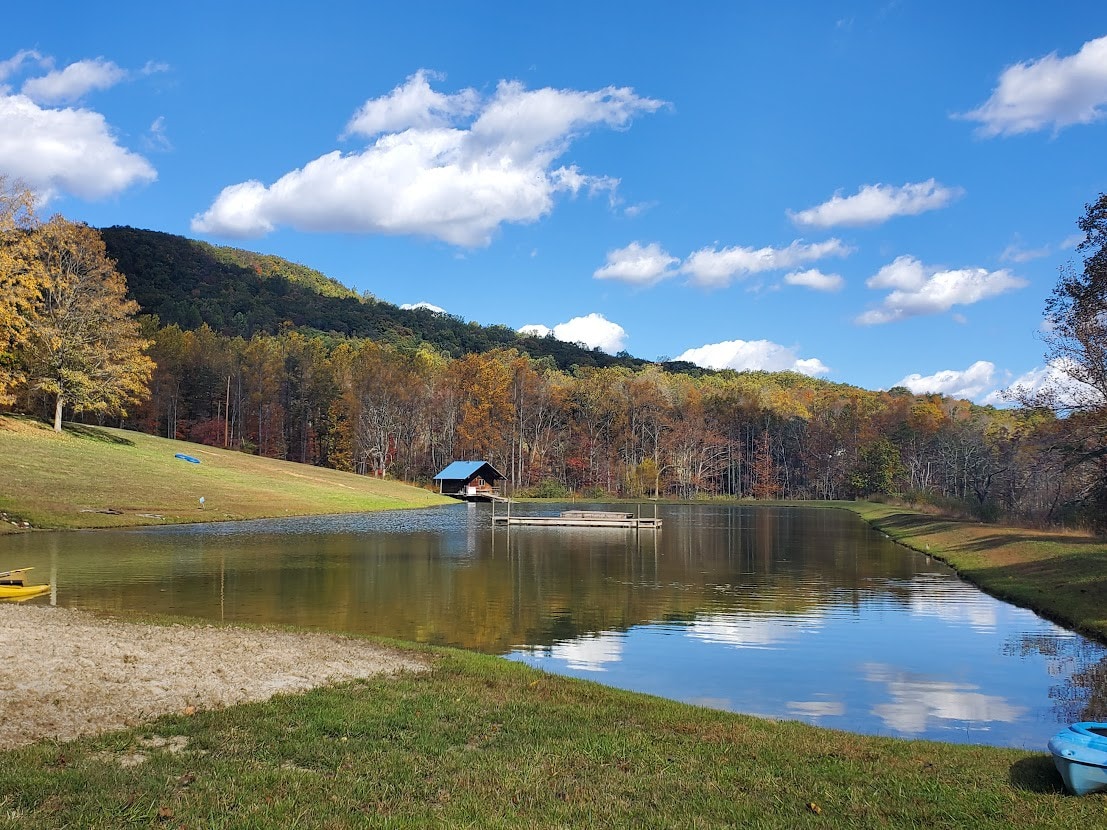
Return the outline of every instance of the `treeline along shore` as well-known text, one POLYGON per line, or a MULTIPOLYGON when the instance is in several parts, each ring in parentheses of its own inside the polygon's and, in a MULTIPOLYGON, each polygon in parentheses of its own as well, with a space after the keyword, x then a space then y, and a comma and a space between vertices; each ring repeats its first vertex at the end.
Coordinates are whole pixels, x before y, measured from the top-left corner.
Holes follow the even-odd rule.
POLYGON ((708 371, 683 363, 611 355, 424 310, 404 310, 354 293, 316 271, 271 257, 131 228, 92 230, 57 217, 41 224, 29 209, 27 193, 8 188, 3 252, 10 290, 0 308, 0 404, 41 417, 131 428, 146 433, 360 474, 424 484, 454 459, 481 459, 503 471, 513 494, 536 496, 837 499, 886 494, 980 520, 1101 528, 1107 524, 1107 372, 1102 371, 1107 315, 1107 196, 1101 196, 1083 218, 1085 269, 1065 273, 1046 306, 1051 367, 1069 379, 1065 387, 1022 393, 1021 405, 1001 409, 937 394, 916 394, 902 387, 873 391, 790 372, 708 371))

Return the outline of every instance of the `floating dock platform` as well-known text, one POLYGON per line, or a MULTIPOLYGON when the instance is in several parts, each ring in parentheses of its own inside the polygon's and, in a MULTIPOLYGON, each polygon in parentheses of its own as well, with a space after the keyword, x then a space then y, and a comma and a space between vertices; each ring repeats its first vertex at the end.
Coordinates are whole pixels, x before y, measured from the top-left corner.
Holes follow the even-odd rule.
POLYGON ((642 530, 660 530, 662 525, 662 520, 656 517, 643 517, 627 512, 580 510, 564 511, 557 516, 513 515, 493 515, 492 520, 494 526, 515 526, 520 525, 558 527, 605 527, 626 528, 642 530))

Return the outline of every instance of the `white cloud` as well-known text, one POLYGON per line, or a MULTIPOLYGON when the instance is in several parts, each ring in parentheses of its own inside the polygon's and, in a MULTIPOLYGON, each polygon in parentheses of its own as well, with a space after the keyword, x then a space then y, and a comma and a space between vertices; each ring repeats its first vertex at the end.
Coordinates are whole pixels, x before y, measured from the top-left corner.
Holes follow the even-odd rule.
POLYGON ((819 291, 838 291, 845 285, 844 279, 839 274, 825 274, 815 268, 810 270, 790 272, 784 276, 785 283, 807 287, 819 291))
POLYGON ((15 54, 12 58, 0 61, 0 82, 19 71, 25 62, 43 62, 43 56, 35 50, 21 50, 15 54))
POLYGON ((607 254, 606 264, 594 272, 594 277, 598 279, 612 279, 640 285, 652 284, 673 274, 672 268, 681 261, 670 255, 655 242, 643 247, 636 240, 624 248, 611 251, 607 254))
POLYGON ((738 246, 720 249, 705 247, 691 254, 681 266, 680 271, 689 275, 694 283, 711 287, 724 287, 732 281, 752 274, 775 270, 783 270, 831 256, 847 256, 852 250, 839 239, 833 238, 824 242, 811 244, 796 240, 784 248, 765 247, 758 249, 738 246))
POLYGON ((1105 117, 1107 101, 1107 35, 1085 43, 1075 55, 1059 58, 1055 52, 1039 59, 1015 64, 1006 68, 1000 75, 998 84, 987 101, 977 108, 956 117, 979 122, 978 134, 987 137, 1037 131, 1051 126, 1055 132, 1070 125, 1091 123, 1105 117))
POLYGON ((474 89, 466 89, 452 95, 436 92, 430 88, 429 79, 442 80, 440 75, 421 69, 387 95, 366 101, 346 126, 346 134, 360 134, 368 137, 387 132, 401 132, 410 128, 423 129, 449 127, 457 117, 470 115, 476 110, 480 97, 474 89))
POLYGON ((152 61, 153 60, 147 62, 139 72, 142 76, 147 76, 169 71, 170 65, 164 62, 152 61))
POLYGON ((811 376, 823 375, 831 370, 817 358, 800 359, 795 350, 766 340, 747 341, 731 340, 689 349, 674 359, 689 362, 705 368, 718 369, 780 371, 792 371, 811 376))
POLYGON ((1016 240, 1010 244, 1004 249, 999 258, 1001 262, 1007 262, 1022 263, 1045 257, 1051 253, 1051 249, 1048 245, 1037 248, 1026 248, 1020 240, 1016 240))
POLYGON ((655 207, 659 204, 656 200, 629 205, 623 209, 624 215, 630 218, 635 218, 647 212, 655 207))
POLYGON ((105 198, 134 184, 153 181, 157 175, 152 165, 142 156, 128 150, 117 143, 103 115, 86 109, 66 108, 62 109, 42 108, 25 95, 7 95, 0 93, 0 168, 12 176, 22 179, 46 201, 61 190, 86 199, 105 198))
POLYGON ((993 393, 985 402, 995 405, 1009 403, 1013 400, 1043 398, 1059 409, 1079 409, 1103 405, 1103 397, 1095 387, 1077 379, 1082 373, 1079 366, 1067 358, 1057 358, 1045 366, 1036 368, 1015 379, 1005 390, 993 393))
POLYGON ((790 218, 798 225, 823 228, 842 225, 856 226, 881 223, 897 216, 914 215, 944 207, 964 193, 963 188, 943 186, 932 178, 923 182, 906 184, 900 187, 882 184, 866 185, 860 188, 856 194, 844 198, 838 192, 828 201, 814 207, 797 212, 787 211, 790 218))
POLYGON ((981 268, 946 270, 925 265, 912 256, 901 256, 884 267, 865 283, 872 289, 893 288, 879 306, 858 316, 856 322, 865 325, 888 323, 914 316, 944 312, 956 305, 967 305, 1027 286, 1027 282, 1005 270, 991 271, 981 268))
MULTIPOLYGON (((72 64, 64 70, 25 80, 22 93, 16 93, 8 86, 0 84, 0 170, 27 183, 44 204, 63 191, 86 199, 104 198, 135 184, 156 180, 156 171, 144 157, 122 147, 102 114, 85 108, 44 106, 41 102, 71 100, 93 88, 106 88, 126 77, 127 73, 112 62, 100 58, 72 64)), ((23 50, 0 63, 0 83, 6 80, 29 67, 50 67, 53 61, 34 50, 23 50)))
POLYGON ((40 104, 56 104, 76 101, 92 90, 108 89, 126 78, 128 73, 113 62, 100 58, 89 60, 82 60, 71 64, 61 70, 54 70, 43 76, 29 79, 24 82, 21 90, 24 95, 40 104))
POLYGON ((167 152, 172 150, 173 146, 167 135, 164 116, 158 116, 151 124, 143 140, 147 149, 163 152, 167 152))
POLYGON ((977 361, 964 370, 942 370, 928 376, 913 373, 903 378, 895 385, 904 387, 916 394, 940 394, 955 398, 975 400, 987 391, 994 390, 996 382, 996 366, 988 361, 977 361))
POLYGON ((541 338, 551 335, 554 331, 550 328, 541 324, 529 324, 521 327, 517 330, 519 334, 529 335, 541 338))
POLYGON ((411 304, 402 304, 398 307, 402 310, 427 310, 435 313, 444 314, 446 313, 445 309, 424 301, 411 304))
POLYGON ((487 101, 470 89, 454 95, 437 94, 429 86, 430 73, 420 71, 390 93, 363 105, 347 125, 347 135, 377 136, 367 148, 347 154, 333 151, 313 160, 268 186, 254 180, 225 187, 206 212, 192 218, 193 231, 229 236, 258 236, 282 224, 302 230, 424 235, 467 248, 488 244, 500 224, 533 222, 550 213, 555 194, 613 189, 618 180, 585 174, 573 165, 553 167, 575 138, 595 127, 626 128, 636 115, 656 111, 664 103, 638 96, 629 88, 609 87, 595 91, 544 89, 526 90, 520 82, 502 81, 487 101))
POLYGON ((539 324, 530 324, 517 329, 519 333, 543 337, 549 334, 562 341, 581 344, 588 348, 598 348, 612 355, 623 350, 627 335, 626 331, 619 325, 608 320, 598 313, 591 313, 585 316, 576 317, 566 322, 556 325, 552 328, 539 324))

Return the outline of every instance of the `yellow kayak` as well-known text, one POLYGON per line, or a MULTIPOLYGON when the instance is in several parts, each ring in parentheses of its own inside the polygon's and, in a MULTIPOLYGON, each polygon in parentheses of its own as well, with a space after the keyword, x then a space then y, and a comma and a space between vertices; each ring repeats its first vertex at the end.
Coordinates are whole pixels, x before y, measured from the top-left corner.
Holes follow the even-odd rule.
POLYGON ((50 591, 50 585, 0 585, 0 600, 18 600, 29 599, 33 597, 41 595, 50 591))
POLYGON ((0 572, 0 600, 8 599, 17 600, 28 599, 45 593, 50 590, 50 585, 25 585, 23 575, 32 568, 23 568, 0 572))

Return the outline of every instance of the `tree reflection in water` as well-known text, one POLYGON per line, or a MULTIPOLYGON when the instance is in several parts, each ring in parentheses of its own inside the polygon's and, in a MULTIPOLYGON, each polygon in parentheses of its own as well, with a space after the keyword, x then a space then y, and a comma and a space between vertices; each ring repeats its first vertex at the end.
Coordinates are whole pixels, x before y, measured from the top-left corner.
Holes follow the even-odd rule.
POLYGON ((1049 696, 1054 702, 1053 709, 1059 722, 1102 721, 1107 719, 1107 657, 1102 656, 1102 647, 1082 637, 1045 634, 1024 634, 1014 641, 1009 641, 1004 648, 1004 654, 1022 656, 1036 654, 1046 659, 1051 675, 1061 680, 1050 688, 1049 696))

